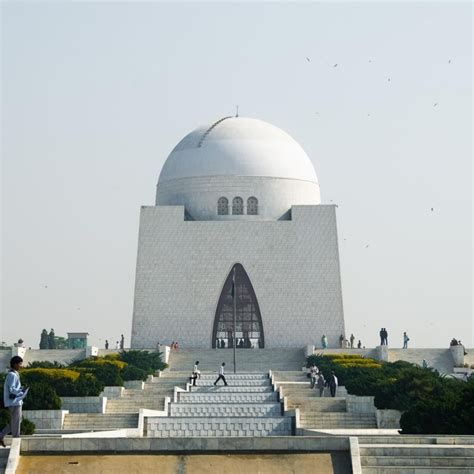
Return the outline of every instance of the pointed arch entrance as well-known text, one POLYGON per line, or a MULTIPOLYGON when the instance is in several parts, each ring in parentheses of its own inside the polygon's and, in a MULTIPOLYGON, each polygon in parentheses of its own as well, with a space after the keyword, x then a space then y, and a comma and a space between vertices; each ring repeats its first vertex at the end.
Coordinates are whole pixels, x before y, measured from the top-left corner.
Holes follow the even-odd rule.
POLYGON ((236 330, 237 348, 264 348, 264 333, 261 315, 256 295, 249 278, 244 268, 241 264, 235 264, 226 279, 218 302, 214 322, 212 340, 212 348, 233 348, 234 321, 233 288, 233 273, 235 268, 235 278, 236 282, 235 286, 236 306, 236 330))

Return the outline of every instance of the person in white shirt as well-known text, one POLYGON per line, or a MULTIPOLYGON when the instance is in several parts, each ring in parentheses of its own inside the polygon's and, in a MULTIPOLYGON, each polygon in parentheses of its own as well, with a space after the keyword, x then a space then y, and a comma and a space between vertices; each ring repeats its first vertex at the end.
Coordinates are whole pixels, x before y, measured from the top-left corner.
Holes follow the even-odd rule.
POLYGON ((10 413, 10 423, 6 425, 0 433, 0 446, 5 447, 4 438, 7 434, 11 433, 13 438, 19 438, 22 414, 22 407, 24 394, 25 390, 21 385, 19 373, 18 372, 22 365, 23 359, 18 356, 13 356, 10 361, 10 369, 5 380, 3 398, 5 407, 9 409, 10 413))
POLYGON ((200 378, 200 370, 198 369, 199 363, 199 361, 196 361, 193 367, 193 369, 192 374, 190 378, 190 383, 192 380, 192 385, 195 386, 196 386, 196 382, 197 378, 200 378))
POLYGON ((218 371, 218 377, 214 383, 214 385, 216 385, 218 381, 222 379, 226 387, 228 385, 226 381, 224 373, 225 371, 224 366, 225 368, 225 362, 223 362, 219 368, 218 371))

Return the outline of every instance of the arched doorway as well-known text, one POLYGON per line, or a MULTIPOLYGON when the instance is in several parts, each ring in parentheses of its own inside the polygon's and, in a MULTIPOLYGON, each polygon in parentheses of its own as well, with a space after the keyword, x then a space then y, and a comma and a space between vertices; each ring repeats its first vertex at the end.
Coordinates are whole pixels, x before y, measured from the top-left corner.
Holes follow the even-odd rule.
POLYGON ((241 264, 235 264, 227 277, 218 302, 214 322, 212 340, 212 348, 233 348, 234 330, 234 322, 233 279, 235 270, 236 326, 236 332, 237 348, 264 348, 264 333, 261 315, 257 299, 253 288, 249 278, 244 268, 241 264))

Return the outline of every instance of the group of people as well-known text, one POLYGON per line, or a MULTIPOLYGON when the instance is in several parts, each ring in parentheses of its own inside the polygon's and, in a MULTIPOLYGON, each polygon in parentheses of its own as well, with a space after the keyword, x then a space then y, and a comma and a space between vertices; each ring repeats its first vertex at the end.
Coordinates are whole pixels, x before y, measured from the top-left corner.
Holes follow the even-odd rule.
POLYGON ((325 388, 328 387, 330 391, 331 397, 335 397, 336 395, 338 385, 338 381, 337 377, 333 371, 331 371, 327 381, 322 373, 317 366, 313 365, 310 369, 311 388, 319 390, 319 396, 323 398, 325 388))
MULTIPOLYGON (((190 379, 190 383, 192 383, 192 386, 196 386, 196 380, 201 378, 201 373, 199 369, 199 361, 195 361, 190 379)), ((222 363, 218 370, 218 376, 215 382, 214 381, 214 385, 215 387, 220 380, 224 381, 224 386, 228 386, 225 376, 225 362, 222 362, 222 363)))
MULTIPOLYGON (((351 349, 355 348, 355 337, 352 333, 351 335, 349 339, 349 341, 342 333, 339 338, 339 347, 342 348, 351 348, 351 349)), ((362 344, 360 339, 357 344, 358 349, 362 348, 362 344)))
POLYGON ((177 341, 172 341, 170 345, 170 349, 173 350, 177 351, 179 350, 179 346, 177 341))
MULTIPOLYGON (((124 345, 125 339, 124 341, 124 336, 122 333, 120 340, 121 341, 116 341, 115 345, 115 349, 118 350, 122 350, 124 349, 124 345)), ((107 340, 105 340, 105 349, 108 350, 110 346, 109 341, 107 340)))

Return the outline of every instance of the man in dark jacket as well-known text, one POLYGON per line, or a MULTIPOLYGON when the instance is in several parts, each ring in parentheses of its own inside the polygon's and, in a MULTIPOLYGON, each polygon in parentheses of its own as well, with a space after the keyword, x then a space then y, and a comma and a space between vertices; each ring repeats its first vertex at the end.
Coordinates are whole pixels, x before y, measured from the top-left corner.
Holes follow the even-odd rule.
POLYGON ((338 385, 338 380, 334 372, 332 371, 329 377, 327 382, 327 386, 329 387, 331 395, 331 397, 335 397, 338 385))

